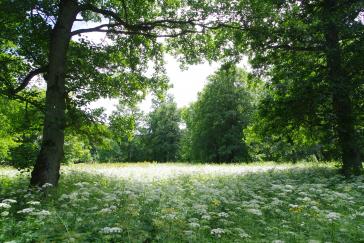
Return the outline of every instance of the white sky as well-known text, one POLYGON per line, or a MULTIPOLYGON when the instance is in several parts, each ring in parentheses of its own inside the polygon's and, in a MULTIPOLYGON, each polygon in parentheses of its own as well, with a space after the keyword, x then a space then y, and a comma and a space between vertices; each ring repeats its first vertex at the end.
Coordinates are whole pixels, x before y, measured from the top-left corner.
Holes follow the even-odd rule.
MULTIPOLYGON (((174 96, 176 103, 179 108, 186 106, 197 100, 198 93, 203 89, 207 82, 207 77, 215 72, 219 68, 220 64, 216 62, 211 64, 205 63, 189 66, 187 70, 181 70, 178 61, 173 56, 167 55, 165 57, 167 75, 172 86, 168 93, 174 96)), ((90 108, 95 108, 104 107, 106 115, 110 115, 112 111, 116 109, 118 101, 117 99, 101 99, 90 104, 90 108)), ((105 37, 105 33, 88 33, 83 35, 96 43, 107 41, 105 37)), ((145 100, 140 103, 139 106, 144 112, 150 111, 152 102, 151 103, 152 96, 148 95, 145 100)), ((73 27, 73 30, 77 29, 93 27, 100 24, 80 22, 76 22, 73 27)), ((249 71, 250 67, 247 63, 247 58, 239 65, 249 71)), ((73 38, 77 40, 77 36, 73 38)))
MULTIPOLYGON (((181 70, 178 62, 173 56, 167 55, 165 57, 166 65, 166 69, 167 75, 171 84, 172 84, 172 88, 168 90, 168 94, 173 95, 177 104, 179 108, 186 106, 193 102, 197 100, 198 94, 204 87, 207 83, 208 76, 212 74, 219 68, 220 64, 216 62, 210 64, 208 63, 204 63, 196 65, 192 65, 186 70, 181 70)), ((103 107, 105 110, 106 114, 110 115, 115 108, 118 102, 117 99, 100 99, 100 100, 91 104, 90 108, 103 107)), ((149 112, 151 109, 152 101, 152 96, 148 95, 139 105, 140 109, 145 112, 149 112)), ((251 70, 246 58, 238 65, 241 67, 249 71, 251 70)))
MULTIPOLYGON (((171 56, 165 56, 166 65, 166 69, 167 75, 171 84, 172 84, 172 88, 168 90, 168 94, 173 95, 177 104, 178 108, 189 105, 192 102, 196 101, 197 99, 198 92, 202 91, 207 82, 207 77, 212 74, 218 69, 219 65, 218 63, 214 63, 210 64, 206 63, 191 66, 186 70, 182 71, 179 67, 179 64, 175 58, 171 56)), ((105 112, 109 115, 115 108, 116 104, 118 103, 117 99, 100 99, 100 100, 91 104, 91 108, 101 107, 105 108, 105 112)), ((150 111, 152 102, 152 95, 148 95, 139 105, 140 109, 146 112, 150 111)))

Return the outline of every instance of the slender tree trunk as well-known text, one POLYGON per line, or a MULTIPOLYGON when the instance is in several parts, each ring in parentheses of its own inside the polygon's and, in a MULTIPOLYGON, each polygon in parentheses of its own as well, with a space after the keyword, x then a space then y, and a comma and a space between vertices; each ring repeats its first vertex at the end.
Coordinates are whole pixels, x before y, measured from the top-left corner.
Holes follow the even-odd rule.
POLYGON ((342 68, 342 59, 341 50, 339 42, 339 33, 338 28, 335 23, 335 14, 333 10, 336 4, 336 0, 326 0, 325 3, 326 16, 327 20, 326 33, 326 44, 327 48, 326 55, 327 60, 328 76, 331 87, 332 93, 333 110, 336 117, 336 130, 339 140, 339 144, 342 155, 342 170, 345 175, 359 174, 362 169, 362 165, 360 157, 358 145, 356 140, 355 125, 355 120, 353 112, 353 106, 351 98, 352 88, 351 81, 346 79, 345 75, 342 68))
POLYGON ((69 45, 72 26, 77 14, 77 2, 74 0, 61 0, 59 6, 59 12, 57 22, 51 34, 49 56, 49 66, 46 78, 47 83, 45 117, 44 121, 43 134, 41 149, 34 168, 32 172, 31 185, 42 185, 46 183, 57 185, 59 178, 60 163, 63 158, 64 153, 63 149, 64 141, 65 117, 65 111, 66 107, 65 100, 65 70, 67 51, 69 45))

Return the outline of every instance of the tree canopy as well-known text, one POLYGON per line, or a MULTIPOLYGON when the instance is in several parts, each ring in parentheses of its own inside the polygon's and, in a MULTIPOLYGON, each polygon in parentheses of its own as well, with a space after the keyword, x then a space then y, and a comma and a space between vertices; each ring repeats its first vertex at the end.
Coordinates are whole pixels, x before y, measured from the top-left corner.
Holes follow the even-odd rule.
POLYGON ((242 70, 230 64, 225 64, 214 74, 209 77, 209 82, 205 87, 203 91, 199 94, 198 101, 192 105, 185 117, 187 128, 187 132, 186 136, 189 136, 189 143, 191 156, 191 160, 196 161, 223 162, 249 161, 249 155, 244 140, 243 129, 248 125, 252 111, 252 99, 247 88, 247 74, 242 70))

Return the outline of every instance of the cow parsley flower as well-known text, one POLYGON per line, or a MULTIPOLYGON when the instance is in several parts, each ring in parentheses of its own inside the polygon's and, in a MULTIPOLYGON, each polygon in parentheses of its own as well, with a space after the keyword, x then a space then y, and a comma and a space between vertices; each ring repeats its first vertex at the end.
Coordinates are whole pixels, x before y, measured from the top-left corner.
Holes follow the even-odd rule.
POLYGON ((121 228, 117 227, 105 227, 101 229, 100 232, 100 233, 105 234, 117 234, 122 232, 123 230, 121 228))
POLYGON ((195 222, 192 222, 188 224, 190 228, 199 228, 200 226, 201 225, 195 222))
POLYGON ((100 212, 101 213, 109 213, 114 211, 118 208, 115 206, 109 206, 111 207, 101 209, 100 212))
POLYGON ((53 184, 49 183, 46 183, 42 185, 42 187, 43 189, 53 187, 53 184))
POLYGON ((328 220, 332 221, 340 219, 341 215, 339 213, 333 212, 329 212, 326 216, 328 220))
POLYGON ((16 200, 12 199, 5 199, 1 202, 4 203, 9 204, 13 204, 17 202, 16 200))
POLYGON ((41 216, 42 217, 51 215, 52 214, 48 211, 46 210, 42 210, 40 211, 31 213, 33 214, 31 215, 41 216))
POLYGON ((28 202, 27 203, 27 204, 32 205, 40 205, 40 202, 38 201, 30 201, 28 202))
POLYGON ((7 203, 0 203, 0 208, 8 209, 11 208, 11 205, 7 203))
POLYGON ((8 211, 4 211, 3 213, 2 211, 0 215, 3 217, 5 217, 9 215, 9 212, 8 211))
POLYGON ((234 228, 234 229, 238 234, 240 238, 250 238, 250 235, 245 232, 246 231, 240 228, 234 228))
POLYGON ((218 216, 222 218, 228 218, 229 216, 229 214, 225 212, 221 212, 217 214, 219 215, 218 216))
POLYGON ((216 236, 214 237, 220 238, 222 234, 226 233, 225 232, 224 229, 218 228, 214 228, 216 229, 212 229, 210 233, 212 234, 210 235, 216 236))
POLYGON ((250 208, 245 210, 250 213, 258 216, 262 216, 262 211, 258 209, 254 208, 250 208))
POLYGON ((35 209, 36 208, 31 207, 30 208, 26 208, 19 211, 17 213, 25 214, 29 214, 33 212, 35 209))

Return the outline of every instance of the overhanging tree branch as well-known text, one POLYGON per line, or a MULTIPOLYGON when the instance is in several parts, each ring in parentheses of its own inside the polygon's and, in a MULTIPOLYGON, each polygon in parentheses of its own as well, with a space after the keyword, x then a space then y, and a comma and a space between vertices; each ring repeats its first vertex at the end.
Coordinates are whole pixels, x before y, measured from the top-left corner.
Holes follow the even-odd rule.
POLYGON ((319 52, 324 51, 323 47, 312 47, 296 46, 292 46, 287 44, 285 45, 270 45, 266 46, 266 48, 271 49, 279 49, 291 51, 296 51, 313 52, 319 52))
POLYGON ((191 30, 182 30, 178 32, 174 33, 165 33, 167 34, 159 33, 147 32, 133 31, 123 30, 109 29, 91 28, 89 29, 81 29, 73 32, 70 34, 75 35, 85 33, 95 32, 104 33, 111 33, 123 35, 139 35, 152 38, 159 38, 157 37, 164 38, 168 38, 181 36, 190 33, 199 33, 199 31, 191 30))
POLYGON ((10 90, 9 93, 13 95, 14 95, 26 88, 29 83, 33 77, 42 73, 45 73, 47 70, 47 66, 45 66, 31 71, 21 80, 20 85, 16 88, 10 90))
POLYGON ((127 13, 125 4, 123 7, 125 18, 125 20, 117 13, 111 10, 103 9, 97 7, 91 4, 84 4, 79 7, 79 11, 89 11, 100 14, 107 18, 112 18, 113 23, 99 25, 93 28, 75 30, 70 34, 73 36, 79 34, 91 32, 107 32, 120 34, 141 35, 149 37, 176 37, 188 33, 198 33, 203 32, 207 29, 212 29, 227 28, 243 30, 241 26, 230 24, 226 24, 226 21, 222 21, 216 20, 207 22, 205 18, 193 19, 162 19, 151 21, 145 21, 131 24, 127 19, 127 13), (158 29, 158 28, 168 30, 178 29, 181 31, 177 33, 156 33, 151 31, 158 29), (200 27, 201 30, 190 29, 186 30, 186 27, 200 27), (118 27, 122 29, 114 29, 118 27))
POLYGON ((121 24, 103 24, 92 28, 83 29, 79 29, 71 32, 71 36, 78 35, 83 33, 96 32, 105 32, 108 30, 103 28, 113 28, 119 26, 121 26, 121 24))

